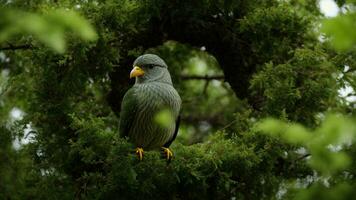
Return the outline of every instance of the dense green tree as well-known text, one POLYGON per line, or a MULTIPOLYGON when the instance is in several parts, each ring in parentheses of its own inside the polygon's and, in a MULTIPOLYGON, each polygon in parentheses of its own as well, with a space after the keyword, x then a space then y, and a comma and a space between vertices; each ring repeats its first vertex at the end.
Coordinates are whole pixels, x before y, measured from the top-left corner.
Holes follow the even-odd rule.
POLYGON ((335 18, 325 19, 319 10, 317 0, 300 1, 296 0, 204 0, 182 1, 148 0, 107 0, 67 1, 21 0, 0 1, 0 199, 229 199, 348 199, 354 195, 355 171, 355 102, 356 81, 355 77, 355 33, 351 31, 355 28, 355 1, 336 1, 343 11, 335 18), (182 120, 179 136, 172 146, 175 156, 170 165, 161 159, 158 152, 146 152, 144 161, 139 161, 134 153, 134 146, 119 136, 118 125, 122 97, 132 84, 128 77, 134 59, 144 53, 155 53, 167 62, 174 83, 183 100, 182 120), (346 95, 341 90, 349 90, 346 95))

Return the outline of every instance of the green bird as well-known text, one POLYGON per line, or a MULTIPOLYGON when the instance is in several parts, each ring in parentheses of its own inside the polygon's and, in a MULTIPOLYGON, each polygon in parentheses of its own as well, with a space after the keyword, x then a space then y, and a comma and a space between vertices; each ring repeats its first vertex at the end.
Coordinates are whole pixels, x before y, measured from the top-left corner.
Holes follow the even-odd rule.
POLYGON ((143 158, 144 149, 147 150, 161 149, 164 155, 169 162, 172 158, 173 154, 169 147, 176 137, 178 132, 180 119, 179 115, 181 107, 181 99, 178 93, 173 86, 170 74, 166 63, 159 56, 152 54, 146 54, 138 57, 134 62, 132 71, 130 73, 130 78, 136 78, 135 83, 126 93, 121 104, 120 123, 119 131, 122 137, 128 137, 130 142, 136 145, 136 153, 141 161, 143 158), (168 118, 166 124, 157 123, 157 115, 162 112, 169 113, 168 115, 162 115, 168 118))

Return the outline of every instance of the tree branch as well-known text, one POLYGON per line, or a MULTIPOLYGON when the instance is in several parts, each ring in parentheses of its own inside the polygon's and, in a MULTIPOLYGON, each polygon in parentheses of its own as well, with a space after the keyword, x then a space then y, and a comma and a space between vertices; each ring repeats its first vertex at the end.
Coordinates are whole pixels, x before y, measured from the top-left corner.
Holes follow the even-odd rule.
POLYGON ((34 48, 31 46, 33 45, 27 44, 15 46, 11 44, 10 44, 6 47, 0 47, 0 51, 11 50, 26 50, 34 48))
POLYGON ((181 78, 184 80, 208 80, 206 81, 215 80, 223 80, 225 79, 224 75, 210 75, 212 76, 207 75, 203 76, 195 75, 181 75, 181 78))
POLYGON ((221 115, 217 114, 215 115, 210 116, 194 115, 183 115, 181 116, 181 120, 188 124, 192 124, 195 125, 200 122, 204 121, 209 123, 210 125, 215 126, 221 126, 225 124, 226 123, 221 117, 221 115))
POLYGON ((295 161, 298 161, 306 158, 312 155, 309 153, 306 154, 301 156, 296 159, 295 161))

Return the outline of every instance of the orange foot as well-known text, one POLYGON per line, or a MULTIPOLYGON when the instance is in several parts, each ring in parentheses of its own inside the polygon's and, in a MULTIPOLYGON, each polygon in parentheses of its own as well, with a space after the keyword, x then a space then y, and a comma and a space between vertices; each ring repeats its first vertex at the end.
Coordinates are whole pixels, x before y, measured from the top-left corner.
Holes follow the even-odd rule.
POLYGON ((139 147, 137 147, 135 153, 136 151, 136 155, 137 154, 140 161, 144 160, 143 159, 144 152, 143 148, 139 147))
POLYGON ((168 148, 164 147, 162 147, 163 156, 166 158, 168 162, 172 160, 173 156, 173 152, 168 148))

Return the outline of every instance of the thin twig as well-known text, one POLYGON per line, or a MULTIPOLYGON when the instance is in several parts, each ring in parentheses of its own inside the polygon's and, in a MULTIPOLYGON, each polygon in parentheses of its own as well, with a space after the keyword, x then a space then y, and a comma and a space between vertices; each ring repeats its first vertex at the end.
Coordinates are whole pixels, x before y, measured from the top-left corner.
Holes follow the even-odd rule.
POLYGON ((17 46, 9 44, 8 46, 4 47, 0 47, 0 51, 11 50, 26 50, 34 48, 32 47, 33 46, 29 44, 19 45, 17 46))
POLYGON ((231 126, 237 122, 238 122, 238 119, 234 119, 234 120, 230 122, 222 128, 218 130, 219 131, 217 132, 222 131, 226 129, 231 126))
POLYGON ((302 155, 302 156, 297 158, 294 162, 300 160, 301 160, 310 156, 312 155, 310 153, 306 153, 308 154, 302 155))
POLYGON ((225 79, 224 75, 210 75, 212 76, 207 75, 203 76, 195 75, 181 75, 181 78, 184 80, 209 80, 207 81, 212 80, 221 80, 225 79))

